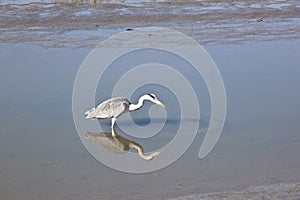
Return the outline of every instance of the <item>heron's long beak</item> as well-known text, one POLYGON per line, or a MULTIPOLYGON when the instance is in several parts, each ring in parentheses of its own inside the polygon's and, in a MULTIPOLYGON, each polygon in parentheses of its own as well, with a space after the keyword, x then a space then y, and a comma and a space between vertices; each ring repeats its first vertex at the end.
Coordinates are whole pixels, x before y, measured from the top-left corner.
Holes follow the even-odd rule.
POLYGON ((156 100, 156 102, 155 103, 161 106, 166 109, 166 105, 161 102, 162 101, 156 100))

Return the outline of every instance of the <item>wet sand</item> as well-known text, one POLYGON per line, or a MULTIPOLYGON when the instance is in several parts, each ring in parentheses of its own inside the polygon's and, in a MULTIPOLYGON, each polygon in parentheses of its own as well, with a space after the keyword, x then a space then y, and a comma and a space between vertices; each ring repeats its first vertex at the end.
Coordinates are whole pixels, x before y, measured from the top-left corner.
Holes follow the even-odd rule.
POLYGON ((228 200, 253 199, 276 200, 283 200, 281 199, 290 200, 295 200, 299 199, 300 195, 300 185, 299 183, 297 184, 286 184, 268 185, 254 186, 242 191, 232 191, 218 192, 205 194, 191 195, 174 199, 172 200, 217 200, 219 199, 228 200))
MULTIPOLYGON (((296 1, 242 2, 221 1, 223 2, 173 3, 131 5, 109 4, 100 6, 60 4, 49 4, 1 5, 0 34, 0 108, 1 112, 0 119, 0 197, 7 200, 30 199, 48 200, 53 199, 105 199, 201 199, 299 199, 300 167, 299 153, 300 149, 299 121, 300 117, 300 83, 299 54, 300 50, 299 29, 299 6, 296 1), (170 166, 154 173, 135 175, 118 172, 103 165, 93 158, 84 148, 77 134, 72 117, 71 102, 73 82, 79 66, 92 47, 113 34, 125 29, 145 26, 160 26, 177 29, 191 36, 203 44, 218 66, 224 79, 228 100, 228 111, 225 126, 220 139, 213 151, 203 160, 198 159, 197 155, 205 130, 200 130, 196 139, 188 151, 180 159, 170 166)), ((142 140, 138 141, 146 150, 154 146, 142 140)), ((167 134, 165 140, 169 139, 167 134)))
POLYGON ((168 27, 185 33, 192 37, 202 44, 208 44, 241 43, 249 41, 267 41, 293 39, 300 39, 300 23, 299 19, 300 7, 299 2, 290 0, 273 1, 234 1, 224 0, 222 1, 201 1, 195 2, 189 1, 179 2, 175 1, 156 3, 151 2, 119 4, 115 3, 94 5, 86 4, 46 3, 14 4, 0 5, 0 27, 1 35, 0 42, 13 43, 32 43, 41 45, 45 47, 92 47, 98 44, 102 40, 114 34, 129 28, 152 26, 168 27))

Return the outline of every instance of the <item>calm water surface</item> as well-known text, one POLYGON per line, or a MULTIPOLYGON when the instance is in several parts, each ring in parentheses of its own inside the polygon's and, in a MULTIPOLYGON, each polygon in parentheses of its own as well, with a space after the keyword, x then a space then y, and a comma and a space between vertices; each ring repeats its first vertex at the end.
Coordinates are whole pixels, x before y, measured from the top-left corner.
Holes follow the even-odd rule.
MULTIPOLYGON (((77 70, 90 49, 55 48, 47 49, 28 44, 0 44, 0 50, 0 124, 0 193, 1 199, 116 199, 165 199, 195 193, 237 189, 242 189, 251 185, 300 182, 300 135, 299 130, 300 108, 300 58, 300 40, 284 41, 227 45, 214 45, 205 47, 217 64, 224 80, 228 99, 228 111, 225 126, 220 139, 213 151, 204 160, 199 160, 197 155, 204 133, 200 132, 190 149, 174 164, 162 170, 152 173, 135 175, 118 172, 103 165, 92 157, 83 147, 75 129, 72 116, 72 89, 77 70)), ((147 150, 156 145, 141 140, 140 142, 147 150)), ((205 127, 209 115, 204 114, 203 127, 205 127)), ((169 141, 170 137, 166 136, 159 140, 169 141)), ((109 122, 103 125, 109 126, 109 122)))

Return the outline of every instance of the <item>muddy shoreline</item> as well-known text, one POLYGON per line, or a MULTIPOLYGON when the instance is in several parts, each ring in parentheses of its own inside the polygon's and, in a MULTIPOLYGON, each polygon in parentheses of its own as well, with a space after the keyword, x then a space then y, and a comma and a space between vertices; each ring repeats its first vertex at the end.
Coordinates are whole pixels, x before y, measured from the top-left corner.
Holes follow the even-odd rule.
POLYGON ((47 47, 92 47, 96 45, 101 41, 116 33, 123 31, 129 28, 156 26, 171 28, 182 32, 192 37, 202 44, 216 44, 239 43, 251 41, 259 42, 263 41, 286 40, 300 39, 300 3, 291 0, 279 1, 274 0, 266 2, 262 1, 242 1, 244 2, 224 0, 224 1, 184 2, 171 2, 128 4, 116 4, 112 3, 99 5, 83 4, 49 3, 11 4, 0 6, 0 30, 1 32, 0 43, 32 43, 47 47))
POLYGON ((289 200, 295 200, 299 199, 300 195, 300 183, 288 184, 287 184, 281 183, 283 184, 265 185, 253 186, 248 188, 245 190, 228 191, 218 192, 203 194, 198 194, 190 195, 173 199, 171 200, 201 200, 216 200, 220 199, 227 200, 252 199, 278 200, 284 199, 289 200))

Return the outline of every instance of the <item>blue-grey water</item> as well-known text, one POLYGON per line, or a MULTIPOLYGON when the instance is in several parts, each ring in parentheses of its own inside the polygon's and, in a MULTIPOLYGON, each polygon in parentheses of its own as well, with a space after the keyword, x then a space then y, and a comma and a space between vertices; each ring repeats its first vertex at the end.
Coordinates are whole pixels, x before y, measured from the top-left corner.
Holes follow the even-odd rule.
MULTIPOLYGON (((213 151, 204 159, 199 160, 197 154, 204 135, 200 133, 187 152, 177 161, 168 167, 153 173, 135 175, 118 172, 105 166, 96 160, 86 151, 77 134, 72 117, 72 90, 75 77, 81 63, 90 50, 83 48, 54 48, 46 49, 32 44, 0 44, 0 51, 0 159, 0 197, 7 200, 28 199, 165 199, 196 193, 244 189, 250 186, 263 184, 296 183, 300 182, 300 136, 299 132, 300 106, 300 57, 300 40, 290 41, 252 42, 240 44, 232 44, 206 45, 206 49, 218 66, 223 78, 226 89, 228 101, 227 117, 221 137, 213 151)), ((152 148, 150 143, 139 140, 146 150, 152 148)), ((171 138, 167 135, 159 140, 167 141, 171 138)), ((205 116, 202 125, 207 126, 205 116)), ((109 127, 108 123, 103 125, 109 127)))

